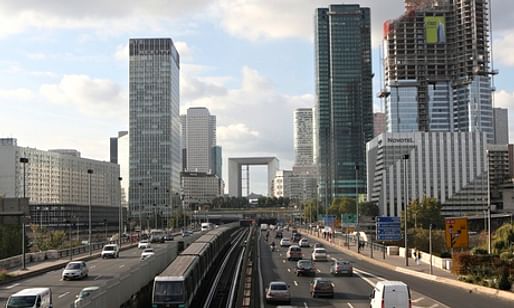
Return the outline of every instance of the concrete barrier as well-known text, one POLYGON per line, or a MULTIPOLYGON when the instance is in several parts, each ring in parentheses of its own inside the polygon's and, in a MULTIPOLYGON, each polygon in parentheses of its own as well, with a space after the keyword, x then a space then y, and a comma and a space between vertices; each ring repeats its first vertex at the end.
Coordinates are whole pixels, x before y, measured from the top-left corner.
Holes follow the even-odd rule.
MULTIPOLYGON (((171 248, 161 250, 151 257, 143 261, 141 261, 139 265, 135 266, 125 273, 122 274, 116 278, 109 281, 107 285, 103 287, 101 292, 96 293, 89 298, 80 303, 80 308, 87 307, 87 308, 102 307, 119 307, 124 303, 130 300, 131 297, 136 294, 149 283, 173 261, 177 255, 177 245, 169 245, 171 248)), ((190 237, 184 238, 184 242, 188 245, 196 240, 202 234, 194 234, 190 237)))
POLYGON ((392 256, 390 255, 398 256, 399 254, 399 247, 397 246, 387 246, 387 255, 392 256))

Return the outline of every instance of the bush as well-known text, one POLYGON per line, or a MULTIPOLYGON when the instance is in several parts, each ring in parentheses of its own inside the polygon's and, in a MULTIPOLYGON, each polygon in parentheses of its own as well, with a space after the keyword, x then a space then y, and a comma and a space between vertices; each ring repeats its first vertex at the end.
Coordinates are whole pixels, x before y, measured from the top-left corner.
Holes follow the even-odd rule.
POLYGON ((508 261, 514 259, 514 254, 511 252, 507 251, 500 253, 500 260, 504 261, 508 261))
POLYGON ((6 279, 11 277, 10 273, 9 275, 5 270, 0 269, 0 281, 6 280, 6 279))
POLYGON ((508 271, 505 269, 502 273, 500 277, 500 279, 498 283, 498 288, 501 290, 505 290, 510 291, 512 286, 511 287, 511 283, 509 280, 508 275, 508 271))
POLYGON ((474 247, 476 248, 472 249, 472 254, 475 255, 488 255, 488 250, 483 248, 478 247, 474 247))

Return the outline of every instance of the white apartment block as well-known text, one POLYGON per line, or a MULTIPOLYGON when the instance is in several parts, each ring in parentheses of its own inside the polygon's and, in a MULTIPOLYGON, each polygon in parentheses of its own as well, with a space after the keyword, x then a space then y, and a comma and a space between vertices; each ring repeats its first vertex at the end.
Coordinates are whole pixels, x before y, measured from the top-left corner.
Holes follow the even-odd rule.
POLYGON ((214 175, 196 172, 182 172, 181 177, 183 204, 186 208, 193 209, 194 206, 199 206, 207 204, 212 204, 213 199, 223 195, 224 188, 223 181, 218 177, 214 175))
POLYGON ((488 165, 486 151, 487 133, 471 132, 414 132, 410 133, 383 133, 367 143, 367 200, 376 202, 379 207, 381 215, 394 216, 400 215, 405 203, 417 199, 421 199, 426 196, 435 198, 443 204, 442 214, 446 216, 458 216, 472 214, 482 214, 487 207, 488 199, 487 179, 488 175, 488 165), (407 154, 409 159, 404 159, 407 154))
POLYGON ((189 108, 185 117, 185 121, 182 120, 183 125, 185 124, 185 129, 182 134, 185 138, 186 160, 186 171, 191 172, 209 173, 210 174, 214 173, 214 165, 213 148, 216 144, 216 117, 210 114, 208 109, 203 107, 196 107, 194 108, 189 108))
POLYGON ((113 163, 89 159, 81 158, 79 152, 75 150, 55 150, 45 151, 27 147, 17 146, 17 140, 13 138, 0 139, 0 194, 8 198, 19 198, 24 196, 24 166, 25 168, 25 194, 31 204, 64 204, 89 205, 89 178, 88 169, 94 170, 91 176, 91 204, 95 206, 120 206, 120 185, 119 181, 120 169, 118 165, 113 163), (27 158, 28 162, 24 165, 20 162, 20 158, 27 158))
POLYGON ((272 181, 272 196, 277 198, 282 197, 290 197, 291 193, 291 179, 293 175, 292 171, 288 170, 277 170, 275 176, 272 181))

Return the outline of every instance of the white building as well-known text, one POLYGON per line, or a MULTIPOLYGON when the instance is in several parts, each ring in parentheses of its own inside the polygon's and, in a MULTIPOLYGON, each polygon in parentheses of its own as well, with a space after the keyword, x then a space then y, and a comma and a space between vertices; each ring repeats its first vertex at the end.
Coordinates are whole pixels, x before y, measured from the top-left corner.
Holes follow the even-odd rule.
POLYGON ((214 173, 214 169, 215 159, 213 153, 213 148, 216 144, 216 117, 210 114, 208 109, 204 107, 196 107, 192 108, 189 108, 185 117, 182 117, 182 125, 186 124, 182 134, 185 139, 183 145, 186 150, 186 171, 191 172, 209 173, 210 174, 214 173))
POLYGON ((89 178, 88 169, 94 170, 91 176, 91 204, 97 206, 112 206, 119 207, 120 201, 120 194, 119 183, 120 169, 118 165, 114 163, 82 158, 77 150, 55 150, 45 151, 32 148, 17 146, 17 140, 12 138, 0 139, 0 195, 9 198, 19 198, 24 196, 24 167, 25 169, 25 194, 29 199, 30 204, 61 205, 89 205, 89 178), (20 162, 20 158, 28 158, 25 166, 20 162))
POLYGON ((301 108, 295 110, 294 117, 294 141, 295 161, 295 165, 313 165, 313 108, 301 108))
POLYGON ((193 209, 194 206, 199 206, 208 204, 212 204, 213 199, 223 195, 224 187, 223 181, 217 176, 211 174, 196 172, 183 172, 181 175, 182 194, 183 204, 186 208, 193 209))
POLYGON ((488 198, 487 182, 488 166, 486 152, 486 134, 477 132, 469 133, 461 132, 457 133, 443 132, 415 132, 411 133, 383 133, 367 143, 367 199, 378 204, 381 215, 394 216, 400 216, 407 195, 408 202, 428 196, 435 198, 440 201, 443 206, 442 214, 446 216, 459 216, 467 214, 481 214, 487 207, 488 198), (407 154, 409 159, 404 159, 407 154))
POLYGON ((275 176, 272 181, 272 196, 277 198, 282 197, 290 197, 291 193, 291 179, 293 176, 293 174, 291 170, 277 170, 275 174, 275 176))

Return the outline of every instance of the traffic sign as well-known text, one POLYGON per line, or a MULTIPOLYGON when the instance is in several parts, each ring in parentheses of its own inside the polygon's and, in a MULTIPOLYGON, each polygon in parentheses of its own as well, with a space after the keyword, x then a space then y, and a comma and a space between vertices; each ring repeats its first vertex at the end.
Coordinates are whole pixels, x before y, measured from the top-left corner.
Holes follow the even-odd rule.
POLYGON ((350 213, 343 213, 345 214, 341 214, 341 219, 343 228, 344 227, 351 227, 356 226, 357 222, 357 219, 356 214, 350 213))
POLYGON ((469 244, 468 227, 467 222, 467 218, 447 218, 445 221, 445 240, 447 248, 467 248, 469 244))
POLYGON ((325 226, 330 226, 334 227, 336 220, 336 216, 334 215, 322 215, 322 219, 325 226))
POLYGON ((381 216, 376 217, 376 237, 377 241, 399 241, 402 237, 401 232, 400 221, 400 217, 381 216))

